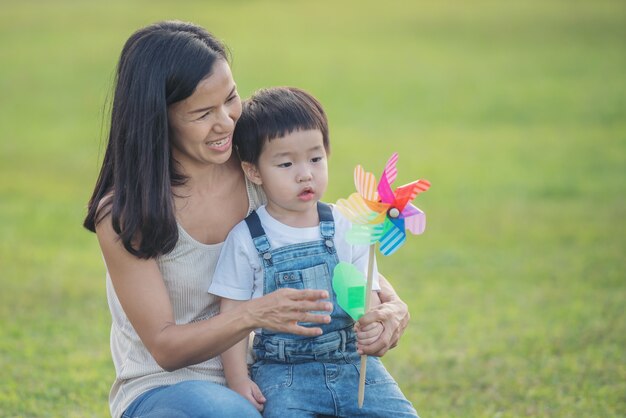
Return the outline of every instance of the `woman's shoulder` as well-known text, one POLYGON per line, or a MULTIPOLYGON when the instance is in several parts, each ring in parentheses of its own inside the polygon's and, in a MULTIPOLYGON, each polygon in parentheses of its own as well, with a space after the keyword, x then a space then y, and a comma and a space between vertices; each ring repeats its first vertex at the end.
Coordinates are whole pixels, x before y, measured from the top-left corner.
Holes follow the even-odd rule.
POLYGON ((254 210, 267 203, 267 199, 262 187, 250 181, 246 178, 246 187, 248 195, 249 200, 248 215, 254 210))
POLYGON ((113 202, 114 194, 112 190, 106 194, 97 202, 95 202, 96 206, 94 225, 95 232, 97 233, 98 229, 102 229, 102 224, 106 224, 111 225, 111 209, 113 202))

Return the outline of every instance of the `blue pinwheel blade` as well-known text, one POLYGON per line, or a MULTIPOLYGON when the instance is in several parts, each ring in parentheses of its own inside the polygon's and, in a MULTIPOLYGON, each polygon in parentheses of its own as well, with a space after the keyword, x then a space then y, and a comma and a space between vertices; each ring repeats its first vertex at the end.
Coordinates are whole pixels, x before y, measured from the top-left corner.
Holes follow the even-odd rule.
POLYGON ((405 230, 404 219, 400 218, 387 218, 384 224, 384 231, 382 236, 380 239, 380 245, 379 249, 382 254, 386 256, 393 254, 399 247, 403 245, 406 240, 406 234, 405 230))

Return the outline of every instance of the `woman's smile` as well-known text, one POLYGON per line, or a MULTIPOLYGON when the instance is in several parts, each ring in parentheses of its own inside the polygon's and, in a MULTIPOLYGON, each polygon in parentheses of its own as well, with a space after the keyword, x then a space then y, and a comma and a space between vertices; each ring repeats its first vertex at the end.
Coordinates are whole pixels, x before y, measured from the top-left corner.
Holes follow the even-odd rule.
POLYGON ((205 143, 210 149, 221 152, 228 151, 230 148, 232 144, 232 134, 231 134, 226 137, 215 141, 207 142, 205 143))

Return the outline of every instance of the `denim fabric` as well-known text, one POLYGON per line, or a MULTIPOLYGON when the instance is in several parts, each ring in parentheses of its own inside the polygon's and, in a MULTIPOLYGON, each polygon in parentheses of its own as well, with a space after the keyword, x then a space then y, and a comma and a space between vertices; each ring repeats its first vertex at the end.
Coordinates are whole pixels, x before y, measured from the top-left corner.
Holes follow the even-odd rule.
POLYGON ((392 417, 396 418, 417 417, 417 413, 409 401, 405 398, 397 384, 385 369, 379 358, 369 356, 367 362, 367 373, 365 385, 365 397, 363 407, 359 409, 357 403, 360 365, 360 356, 354 352, 346 355, 344 361, 330 362, 320 362, 286 363, 262 361, 252 366, 252 377, 266 398, 263 414, 265 418, 317 417, 321 416, 338 417, 392 417))
POLYGON ((307 288, 327 290, 334 307, 329 324, 302 324, 322 327, 323 334, 316 337, 306 337, 277 333, 265 329, 255 336, 253 344, 256 362, 252 367, 252 377, 267 399, 263 416, 280 418, 329 416, 348 417, 358 416, 369 417, 417 417, 416 412, 377 357, 369 357, 366 378, 365 401, 362 409, 358 409, 357 400, 360 365, 360 357, 356 352, 356 339, 353 327, 354 321, 338 306, 332 286, 332 273, 338 261, 334 245, 334 223, 331 209, 326 205, 319 203, 318 210, 320 217, 320 240, 272 249, 258 217, 254 212, 246 220, 264 268, 264 295, 285 287, 300 289, 307 288))
POLYGON ((215 418, 228 417, 257 418, 261 416, 251 403, 240 395, 224 386, 206 381, 186 381, 174 385, 157 387, 146 392, 133 401, 123 414, 122 418, 215 418))
MULTIPOLYGON (((321 324, 301 323, 301 325, 320 327, 325 335, 334 331, 350 328, 354 325, 354 321, 338 306, 332 286, 332 272, 339 261, 334 244, 334 237, 335 229, 331 208, 327 205, 319 203, 318 208, 320 219, 320 240, 296 244, 274 249, 270 248, 269 241, 257 215, 254 211, 246 220, 263 266, 264 274, 264 295, 283 288, 327 290, 334 307, 329 324, 321 324)), ((259 349, 255 347, 257 358, 265 358, 262 347, 267 342, 274 342, 298 340, 311 340, 311 338, 277 333, 270 330, 263 329, 255 340, 259 349)))

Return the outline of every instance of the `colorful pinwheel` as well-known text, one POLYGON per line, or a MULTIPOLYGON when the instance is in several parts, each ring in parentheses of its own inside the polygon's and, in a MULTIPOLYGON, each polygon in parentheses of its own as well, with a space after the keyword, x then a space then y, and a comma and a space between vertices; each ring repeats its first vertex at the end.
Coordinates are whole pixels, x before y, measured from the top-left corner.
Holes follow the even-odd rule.
POLYGON ((359 165, 355 168, 354 177, 357 192, 345 199, 337 200, 337 209, 352 222, 353 226, 346 237, 349 242, 357 244, 368 244, 380 243, 379 251, 384 255, 389 255, 395 252, 406 240, 406 229, 413 234, 422 234, 425 228, 425 216, 422 211, 410 203, 418 194, 429 189, 431 183, 426 180, 418 180, 392 190, 391 186, 397 175, 396 164, 398 160, 398 154, 394 153, 388 161, 378 184, 375 177, 372 173, 367 172, 359 165))
MULTIPOLYGON (((376 242, 380 243, 379 249, 383 255, 391 255, 406 241, 406 229, 413 234, 421 234, 425 228, 425 214, 410 203, 418 194, 429 189, 431 183, 426 180, 418 180, 392 190, 391 186, 397 175, 396 164, 399 156, 395 152, 388 161, 378 184, 374 175, 364 171, 360 164, 356 167, 354 176, 357 192, 344 199, 338 200, 336 204, 339 211, 352 222, 352 227, 345 237, 347 241, 354 244, 369 244, 369 258, 366 284, 359 271, 350 264, 343 262, 337 264, 333 276, 333 287, 338 297, 338 305, 356 320, 369 308, 373 279, 373 268, 376 242)), ((363 406, 367 360, 367 355, 362 355, 358 393, 358 408, 363 406)))

